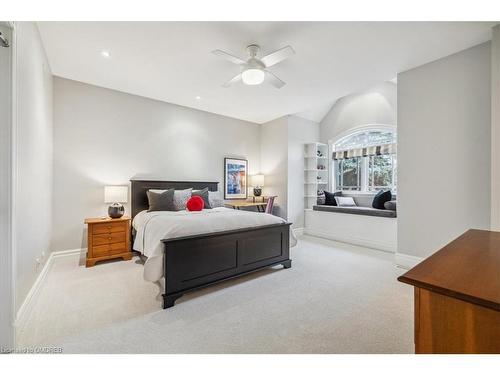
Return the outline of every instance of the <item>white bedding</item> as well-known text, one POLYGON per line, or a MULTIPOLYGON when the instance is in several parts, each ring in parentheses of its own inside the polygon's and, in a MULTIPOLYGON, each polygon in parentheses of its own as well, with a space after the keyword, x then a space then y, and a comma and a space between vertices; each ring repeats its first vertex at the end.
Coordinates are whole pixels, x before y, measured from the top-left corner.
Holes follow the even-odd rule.
MULTIPOLYGON (((140 252, 148 258, 145 264, 144 275, 145 280, 154 282, 160 280, 163 276, 163 245, 161 240, 192 235, 238 229, 286 222, 282 218, 268 214, 230 209, 222 207, 193 212, 185 211, 159 211, 151 212, 143 211, 136 215, 133 221, 133 226, 136 232, 133 249, 140 252)), ((290 245, 295 246, 296 240, 292 230, 290 233, 290 245)))

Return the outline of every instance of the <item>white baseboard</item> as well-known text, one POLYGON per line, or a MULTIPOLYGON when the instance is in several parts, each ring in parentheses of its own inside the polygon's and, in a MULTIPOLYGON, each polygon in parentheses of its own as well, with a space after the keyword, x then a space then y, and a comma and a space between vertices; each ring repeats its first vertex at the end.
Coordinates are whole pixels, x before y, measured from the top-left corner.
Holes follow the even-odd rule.
POLYGON ((85 248, 76 248, 78 249, 74 249, 57 251, 52 252, 51 255, 52 256, 55 258, 60 257, 69 256, 77 254, 81 254, 82 252, 86 252, 87 249, 85 248))
POLYGON ((386 252, 395 253, 396 251, 396 244, 390 244, 392 243, 370 240, 363 238, 359 238, 352 236, 345 236, 334 234, 324 232, 305 228, 304 234, 318 237, 340 242, 361 246, 373 249, 381 250, 386 252))
POLYGON ((51 252, 41 271, 16 314, 14 325, 15 329, 19 331, 23 329, 30 315, 46 278, 51 268, 55 258, 79 254, 87 249, 83 249, 74 249, 51 252))
POLYGON ((398 267, 405 269, 410 269, 417 265, 419 263, 425 259, 423 258, 417 257, 410 255, 397 252, 395 255, 395 262, 398 267))
POLYGON ((304 229, 303 227, 301 228, 296 228, 292 229, 296 237, 299 237, 303 235, 304 233, 304 229))

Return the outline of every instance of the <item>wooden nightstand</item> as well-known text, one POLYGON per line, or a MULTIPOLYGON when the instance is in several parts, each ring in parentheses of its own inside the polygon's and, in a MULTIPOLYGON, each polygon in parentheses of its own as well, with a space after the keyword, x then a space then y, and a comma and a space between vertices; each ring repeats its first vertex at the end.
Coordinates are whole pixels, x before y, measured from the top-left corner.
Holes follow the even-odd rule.
POLYGON ((130 260, 132 257, 130 242, 130 236, 131 232, 130 227, 131 218, 125 216, 118 219, 88 218, 84 221, 88 226, 88 247, 86 263, 86 267, 93 267, 97 261, 119 258, 123 258, 123 260, 130 260))

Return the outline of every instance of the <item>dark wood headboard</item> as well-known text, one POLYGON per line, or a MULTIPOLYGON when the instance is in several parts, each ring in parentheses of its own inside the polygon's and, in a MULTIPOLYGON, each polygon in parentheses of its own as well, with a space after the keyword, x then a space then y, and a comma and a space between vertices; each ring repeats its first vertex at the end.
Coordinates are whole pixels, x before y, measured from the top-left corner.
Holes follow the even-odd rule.
POLYGON ((203 189, 208 187, 209 191, 218 191, 218 182, 181 181, 170 181, 148 180, 143 180, 131 179, 131 207, 132 219, 140 212, 148 209, 149 206, 146 192, 150 189, 169 189, 173 188, 179 190, 191 188, 196 189, 203 189))

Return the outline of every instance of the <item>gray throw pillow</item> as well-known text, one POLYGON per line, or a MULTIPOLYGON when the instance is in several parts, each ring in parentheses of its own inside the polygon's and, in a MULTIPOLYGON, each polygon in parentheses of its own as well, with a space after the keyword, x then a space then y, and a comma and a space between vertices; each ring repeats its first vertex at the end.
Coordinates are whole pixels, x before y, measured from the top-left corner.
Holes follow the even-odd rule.
POLYGON ((147 190, 147 194, 149 205, 148 212, 157 211, 175 211, 174 200, 174 189, 169 189, 161 193, 157 193, 147 190))
POLYGON ((190 189, 179 190, 175 190, 173 199, 174 201, 174 206, 176 211, 185 210, 187 201, 191 198, 192 192, 192 188, 188 188, 190 189))
POLYGON ((397 201, 393 200, 383 203, 385 204, 384 205, 385 209, 395 211, 397 210, 397 201))
POLYGON ((210 191, 208 192, 209 198, 209 202, 211 207, 213 208, 220 207, 224 207, 224 201, 221 197, 220 192, 216 191, 214 192, 210 191))
POLYGON ((192 196, 199 196, 203 199, 204 203, 204 209, 210 209, 212 208, 210 204, 209 199, 208 188, 205 188, 201 190, 193 190, 192 192, 192 196))

